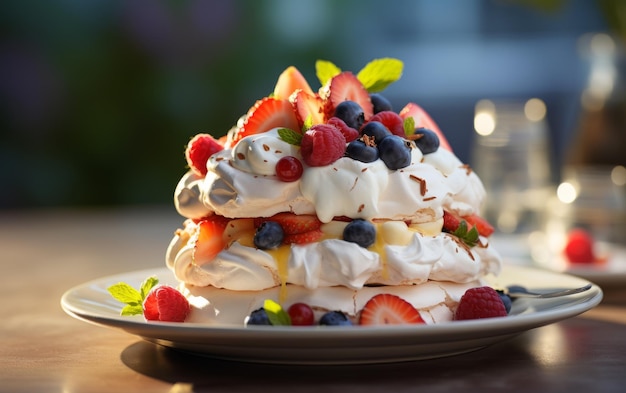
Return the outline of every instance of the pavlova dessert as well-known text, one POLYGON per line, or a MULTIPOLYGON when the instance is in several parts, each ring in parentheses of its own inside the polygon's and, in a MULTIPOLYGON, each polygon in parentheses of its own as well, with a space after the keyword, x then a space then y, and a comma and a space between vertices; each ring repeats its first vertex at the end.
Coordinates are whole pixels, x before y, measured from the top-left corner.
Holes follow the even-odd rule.
POLYGON ((455 156, 446 138, 426 112, 413 102, 397 112, 380 92, 402 76, 402 61, 387 58, 372 61, 356 74, 342 70, 328 61, 317 61, 316 69, 321 87, 315 91, 296 68, 288 67, 279 77, 272 94, 258 100, 224 137, 217 139, 208 134, 198 134, 190 140, 185 153, 189 168, 176 187, 174 200, 177 211, 186 219, 167 248, 166 263, 181 284, 172 294, 161 288, 163 300, 175 296, 184 306, 174 306, 184 311, 178 320, 216 324, 363 325, 401 323, 439 323, 465 318, 458 308, 469 308, 469 318, 506 315, 505 306, 493 289, 485 286, 484 277, 500 271, 501 259, 488 242, 493 229, 478 213, 486 193, 478 176, 455 156), (489 311, 484 315, 476 315, 475 306, 489 311), (465 294, 467 307, 458 306, 465 294), (485 301, 498 303, 486 308, 485 301))

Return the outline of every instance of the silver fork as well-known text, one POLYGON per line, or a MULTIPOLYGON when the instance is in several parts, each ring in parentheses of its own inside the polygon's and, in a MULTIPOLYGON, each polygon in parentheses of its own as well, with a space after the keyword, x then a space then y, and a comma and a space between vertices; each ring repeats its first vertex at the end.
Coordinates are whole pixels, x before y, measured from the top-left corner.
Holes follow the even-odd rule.
POLYGON ((521 286, 514 285, 507 287, 507 294, 512 298, 518 298, 522 297, 529 298, 552 298, 557 297, 566 296, 579 293, 584 292, 592 288, 592 284, 588 284, 582 287, 567 289, 560 289, 535 291, 531 291, 521 286))

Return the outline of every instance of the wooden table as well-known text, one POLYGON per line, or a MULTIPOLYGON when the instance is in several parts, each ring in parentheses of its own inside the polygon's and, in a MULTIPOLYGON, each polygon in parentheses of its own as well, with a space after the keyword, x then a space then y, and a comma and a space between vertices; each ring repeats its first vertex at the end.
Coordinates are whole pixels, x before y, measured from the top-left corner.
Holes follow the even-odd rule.
POLYGON ((266 391, 307 392, 402 392, 406 391, 449 392, 473 391, 542 392, 570 391, 623 392, 626 386, 626 287, 604 288, 605 298, 600 306, 580 316, 524 333, 515 338, 472 353, 440 359, 394 364, 358 366, 286 366, 249 364, 216 360, 177 352, 151 344, 121 331, 95 326, 69 317, 60 308, 60 297, 67 289, 92 279, 135 270, 163 266, 165 247, 182 220, 170 207, 134 209, 0 212, 0 292, 2 319, 0 326, 0 392, 193 392, 256 392, 266 391))

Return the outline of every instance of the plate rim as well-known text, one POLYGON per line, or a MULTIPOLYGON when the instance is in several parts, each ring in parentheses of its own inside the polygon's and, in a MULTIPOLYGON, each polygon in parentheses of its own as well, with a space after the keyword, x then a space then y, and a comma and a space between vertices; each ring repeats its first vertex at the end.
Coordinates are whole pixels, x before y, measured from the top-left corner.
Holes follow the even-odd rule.
MULTIPOLYGON (((106 328, 120 329, 149 341, 170 347, 184 349, 190 344, 209 344, 218 340, 240 340, 244 342, 285 340, 285 343, 296 343, 300 340, 319 341, 325 344, 338 343, 347 348, 368 339, 373 343, 382 339, 381 347, 388 347, 391 343, 407 341, 408 346, 419 346, 427 338, 429 343, 447 343, 451 340, 476 340, 499 341, 520 333, 576 316, 598 305, 603 297, 602 289, 587 279, 568 274, 530 266, 504 265, 502 271, 512 271, 538 272, 544 275, 552 275, 576 282, 592 284, 592 288, 584 293, 566 298, 560 298, 561 303, 543 310, 535 310, 531 301, 529 308, 521 313, 502 318, 496 318, 460 321, 429 325, 367 326, 340 327, 324 326, 307 327, 210 325, 201 323, 147 322, 141 317, 125 317, 86 309, 74 301, 78 293, 101 290, 112 283, 128 280, 124 277, 146 277, 156 274, 161 281, 172 282, 173 274, 166 267, 138 270, 111 275, 91 280, 68 289, 61 297, 61 306, 67 314, 77 319, 106 328), (170 274, 169 281, 161 278, 165 274, 170 274)), ((197 354, 233 360, 250 360, 254 362, 283 363, 288 362, 269 358, 248 359, 244 356, 211 354, 199 347, 197 354)), ((368 359, 352 359, 340 363, 368 363, 368 359)), ((376 363, 395 360, 391 359, 370 359, 376 363)), ((333 363, 330 358, 316 363, 333 363)), ((288 359, 292 364, 299 359, 288 359)))

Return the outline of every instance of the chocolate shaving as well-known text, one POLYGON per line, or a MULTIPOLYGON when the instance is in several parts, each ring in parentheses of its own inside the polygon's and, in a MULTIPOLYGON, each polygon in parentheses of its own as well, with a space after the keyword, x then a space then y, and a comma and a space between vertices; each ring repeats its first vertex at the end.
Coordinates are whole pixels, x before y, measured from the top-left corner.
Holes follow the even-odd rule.
POLYGON ((412 174, 410 176, 411 179, 416 181, 420 183, 420 193, 422 197, 428 192, 427 187, 426 180, 412 174))
POLYGON ((464 164, 460 167, 463 168, 466 170, 466 174, 469 176, 472 172, 472 168, 467 164, 464 164))
POLYGON ((422 138, 425 135, 420 133, 421 134, 414 134, 406 136, 404 137, 407 139, 413 141, 415 141, 422 138))
POLYGON ((429 201, 433 200, 437 198, 436 196, 433 196, 429 197, 423 198, 423 201, 429 201))
POLYGON ((357 183, 359 179, 360 178, 356 177, 352 186, 350 190, 351 191, 355 188, 357 183))
POLYGON ((282 152, 282 150, 276 150, 275 153, 277 154, 281 154, 282 152))
POLYGON ((271 150, 270 149, 270 147, 266 144, 264 144, 262 145, 264 150, 267 151, 271 150))
POLYGON ((237 153, 237 158, 241 160, 245 160, 245 155, 242 153, 237 153))
POLYGON ((365 207, 364 204, 361 204, 358 209, 359 214, 361 212, 362 212, 365 207))
POLYGON ((364 172, 368 170, 368 167, 366 167, 362 169, 361 172, 364 172))

